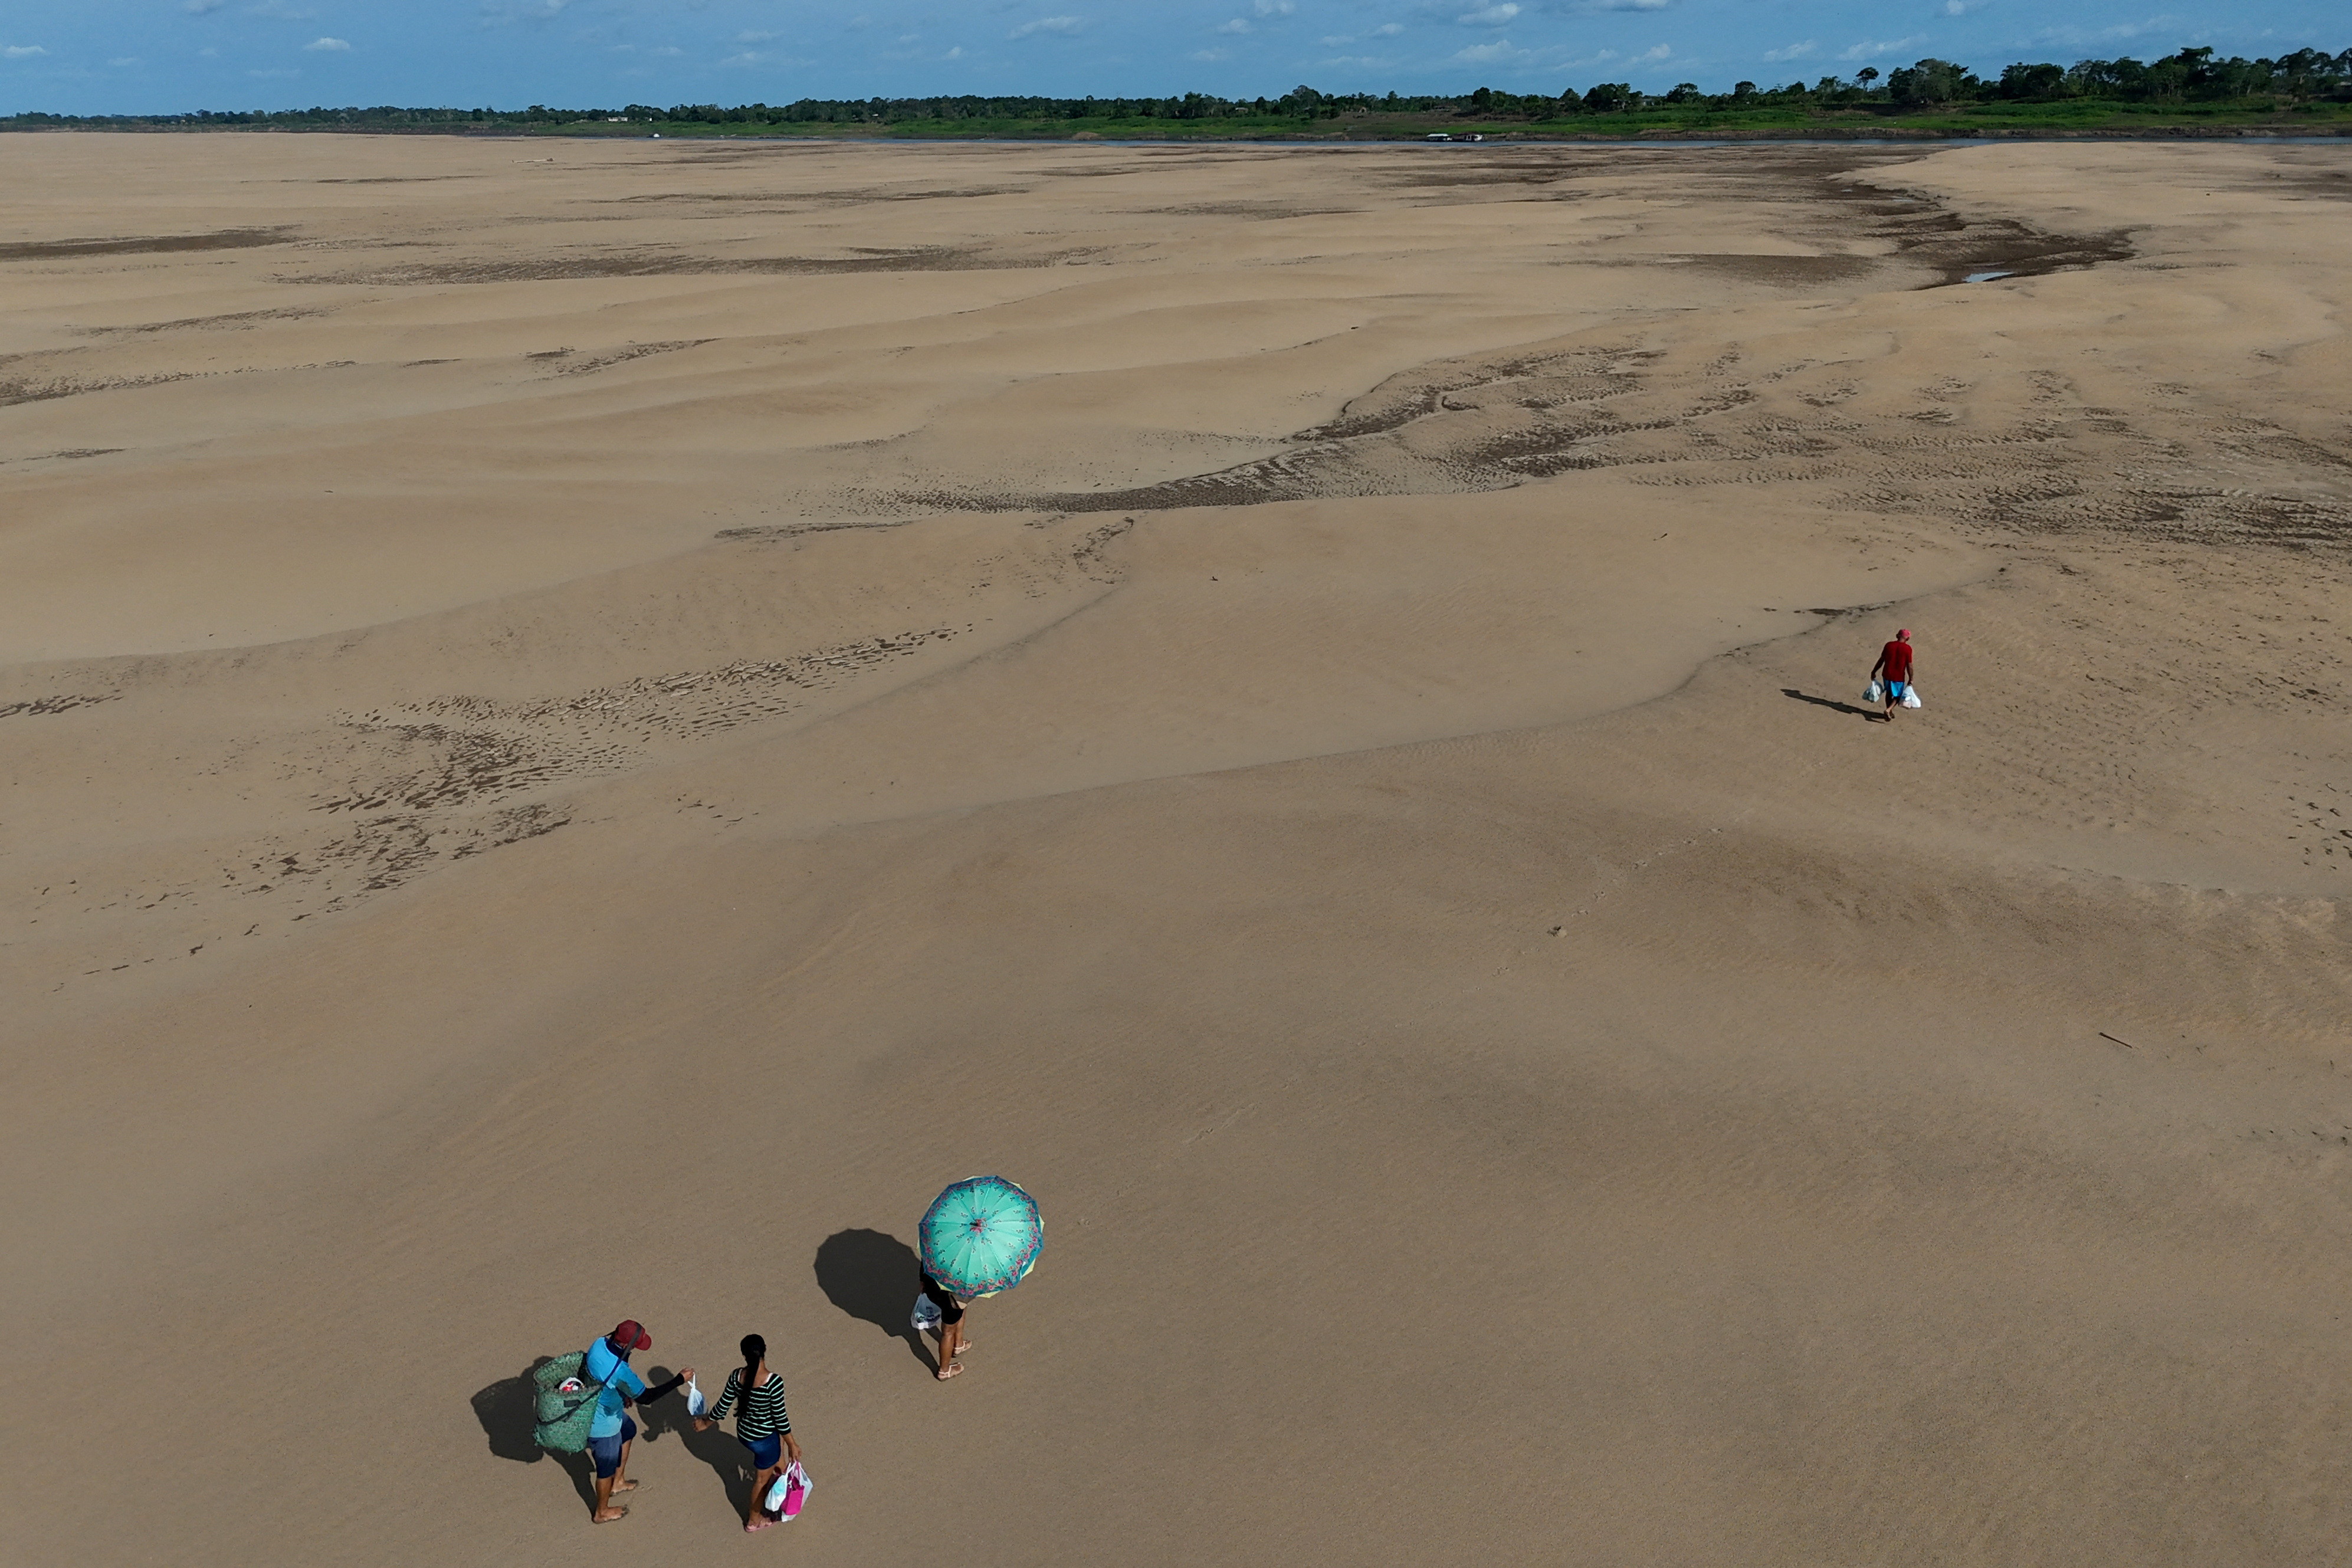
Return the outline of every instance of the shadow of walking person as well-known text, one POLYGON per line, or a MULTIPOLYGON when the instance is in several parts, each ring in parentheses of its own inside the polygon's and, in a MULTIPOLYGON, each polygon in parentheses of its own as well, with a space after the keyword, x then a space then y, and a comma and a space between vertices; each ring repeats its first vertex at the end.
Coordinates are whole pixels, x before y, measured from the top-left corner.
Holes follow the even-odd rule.
POLYGON ((748 1517, 756 1468, 744 1444, 722 1427, 715 1426, 706 1432, 696 1433, 690 1420, 684 1420, 676 1429, 688 1452, 709 1467, 719 1479, 730 1508, 739 1519, 748 1517))
POLYGON ((891 1337, 903 1340, 920 1363, 935 1372, 937 1363, 910 1321, 910 1308, 919 1289, 919 1262, 913 1249, 892 1237, 868 1228, 838 1231, 820 1244, 814 1261, 815 1279, 829 1300, 847 1315, 874 1324, 891 1337))
POLYGON ((1849 703, 1808 693, 1794 688, 1781 689, 1785 697, 1834 711, 1874 721, 1880 716, 1867 709, 1854 706, 1849 703))
POLYGON ((495 1458, 528 1464, 550 1458, 569 1475, 583 1504, 593 1511, 595 1505, 592 1459, 586 1453, 559 1454, 541 1449, 534 1440, 537 1393, 533 1373, 553 1357, 537 1357, 521 1373, 492 1383, 471 1395, 471 1405, 495 1458))

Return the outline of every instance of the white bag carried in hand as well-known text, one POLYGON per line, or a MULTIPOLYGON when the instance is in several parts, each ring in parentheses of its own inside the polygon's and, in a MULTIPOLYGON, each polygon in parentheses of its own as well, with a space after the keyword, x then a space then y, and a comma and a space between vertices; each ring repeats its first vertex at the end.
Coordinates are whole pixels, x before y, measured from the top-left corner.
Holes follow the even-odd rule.
POLYGON ((1916 710, 1923 706, 1916 689, 1916 686, 1911 683, 1906 683, 1905 690, 1901 704, 1906 709, 1916 710))
POLYGON ((689 1378, 685 1389, 687 1407, 689 1416, 698 1418, 705 1416, 708 1409, 706 1399, 694 1379, 689 1378))
POLYGON ((1884 690, 1879 680, 1874 678, 1870 681, 1865 690, 1864 699, 1865 702, 1875 704, 1884 701, 1884 690))
POLYGON ((910 1314, 910 1327, 918 1333, 936 1333, 941 1326, 943 1314, 940 1308, 926 1294, 919 1291, 910 1314))
POLYGON ((800 1460, 794 1459, 771 1486, 761 1502, 761 1510, 776 1522, 790 1522, 797 1517, 813 1489, 813 1483, 800 1460))

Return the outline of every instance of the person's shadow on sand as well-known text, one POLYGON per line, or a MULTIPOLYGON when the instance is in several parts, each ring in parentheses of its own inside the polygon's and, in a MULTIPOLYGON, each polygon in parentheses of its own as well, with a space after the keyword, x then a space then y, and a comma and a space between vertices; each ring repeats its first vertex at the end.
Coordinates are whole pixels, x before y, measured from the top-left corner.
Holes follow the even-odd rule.
POLYGON ((1857 707, 1843 701, 1807 693, 1798 689, 1783 689, 1783 695, 1788 698, 1836 711, 1874 721, 1879 716, 1867 709, 1857 707))
POLYGON ((815 1255, 814 1272, 821 1289, 836 1307, 854 1318, 875 1324, 888 1336, 905 1341, 914 1355, 928 1369, 937 1372, 937 1362, 910 1321, 910 1308, 919 1289, 919 1261, 912 1249, 893 1237, 868 1228, 838 1232, 823 1241, 815 1255))
MULTIPOLYGON (((698 1434, 688 1412, 682 1389, 648 1404, 634 1405, 631 1412, 639 1427, 639 1442, 653 1443, 673 1435, 689 1454, 708 1465, 719 1479, 731 1508, 740 1516, 746 1512, 755 1472, 750 1463, 748 1452, 736 1439, 717 1426, 698 1434)), ((644 1369, 644 1376, 649 1386, 667 1380, 676 1369, 656 1365, 644 1369)), ((714 1384, 723 1386, 724 1372, 714 1377, 714 1384)), ((698 1384, 704 1373, 698 1367, 698 1384)), ((715 1389, 709 1396, 716 1401, 715 1389)))
MULTIPOLYGON (((537 1393, 533 1373, 553 1357, 537 1357, 523 1373, 488 1385, 471 1396, 471 1405, 495 1458, 528 1464, 549 1458, 568 1474, 583 1504, 593 1513, 595 1506, 593 1464, 588 1453, 556 1453, 541 1448, 534 1440, 537 1393)), ((719 1432, 694 1433, 682 1394, 673 1394, 648 1405, 632 1406, 631 1414, 639 1426, 638 1442, 650 1444, 675 1434, 688 1451, 716 1471, 737 1514, 744 1512, 753 1475, 740 1445, 719 1432)), ((641 1371, 648 1385, 670 1377, 672 1369, 651 1364, 641 1371)))
POLYGON ((584 1506, 593 1511, 595 1507, 593 1462, 587 1453, 558 1454, 542 1449, 534 1441, 537 1394, 533 1373, 554 1358, 536 1357, 520 1374, 495 1382, 472 1394, 470 1402, 494 1457, 528 1465, 549 1458, 569 1475, 584 1506))

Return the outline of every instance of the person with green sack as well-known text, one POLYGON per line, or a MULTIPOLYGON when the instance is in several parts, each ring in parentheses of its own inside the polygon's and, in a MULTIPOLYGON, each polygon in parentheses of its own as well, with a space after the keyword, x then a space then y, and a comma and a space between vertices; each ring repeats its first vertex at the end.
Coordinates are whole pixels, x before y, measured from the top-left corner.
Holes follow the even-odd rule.
POLYGON ((588 1449, 594 1464, 596 1506, 591 1519, 599 1525, 625 1518, 628 1508, 613 1506, 613 1496, 635 1489, 638 1483, 625 1479, 625 1468, 637 1427, 624 1411, 629 1403, 642 1404, 672 1392, 694 1377, 694 1368, 683 1368, 673 1377, 650 1388, 627 1363, 631 1354, 651 1348, 651 1338, 635 1320, 625 1320, 608 1335, 594 1342, 583 1355, 581 1374, 598 1388, 595 1411, 588 1428, 588 1449))

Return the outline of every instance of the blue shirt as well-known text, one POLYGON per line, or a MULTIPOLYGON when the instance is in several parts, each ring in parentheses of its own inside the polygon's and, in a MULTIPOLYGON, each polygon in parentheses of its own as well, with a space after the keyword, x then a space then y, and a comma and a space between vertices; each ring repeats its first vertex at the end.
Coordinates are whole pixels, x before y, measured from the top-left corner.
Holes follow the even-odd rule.
POLYGON ((641 1378, 612 1350, 606 1338, 600 1337, 586 1350, 583 1371, 583 1379, 593 1384, 604 1381, 589 1429, 591 1439, 617 1436, 622 1429, 625 1395, 631 1398, 643 1394, 646 1386, 641 1378))

